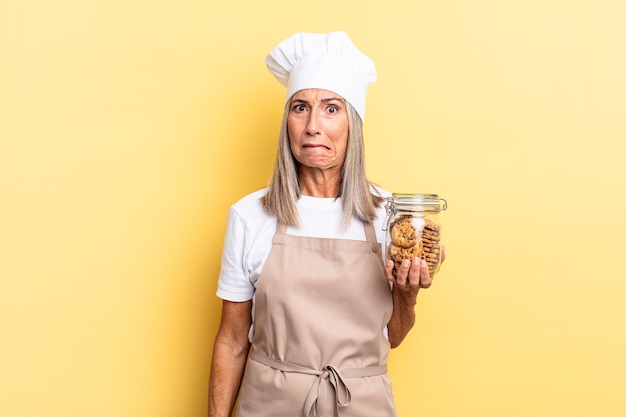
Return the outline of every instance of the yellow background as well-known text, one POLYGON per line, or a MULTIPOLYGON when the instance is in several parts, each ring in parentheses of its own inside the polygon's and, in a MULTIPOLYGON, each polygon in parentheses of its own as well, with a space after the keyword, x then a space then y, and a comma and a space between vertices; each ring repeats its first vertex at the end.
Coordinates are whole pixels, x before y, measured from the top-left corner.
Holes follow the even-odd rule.
POLYGON ((380 78, 369 90, 366 126, 367 166, 371 179, 393 192, 437 192, 450 202, 443 216, 448 258, 433 287, 419 295, 417 326, 401 347, 393 351, 390 366, 400 417, 626 416, 626 313, 623 251, 626 234, 626 104, 626 3, 618 0, 316 1, 113 0, 92 2, 75 0, 1 1, 0 10, 0 416, 117 417, 205 416, 209 364, 220 304, 215 294, 227 208, 242 196, 265 185, 273 163, 284 90, 264 68, 264 56, 275 44, 296 31, 324 32, 342 29, 376 62, 380 78))

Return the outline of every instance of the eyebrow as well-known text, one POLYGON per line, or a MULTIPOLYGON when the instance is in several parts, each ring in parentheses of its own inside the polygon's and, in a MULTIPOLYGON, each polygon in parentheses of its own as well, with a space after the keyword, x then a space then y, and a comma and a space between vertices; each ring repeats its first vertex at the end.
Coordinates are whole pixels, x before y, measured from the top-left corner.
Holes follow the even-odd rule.
MULTIPOLYGON (((345 103, 345 99, 344 99, 340 97, 331 97, 329 98, 322 98, 320 101, 324 103, 334 101, 338 101, 342 103, 345 103)), ((296 98, 292 100, 292 103, 300 103, 309 104, 309 101, 304 99, 296 98)))

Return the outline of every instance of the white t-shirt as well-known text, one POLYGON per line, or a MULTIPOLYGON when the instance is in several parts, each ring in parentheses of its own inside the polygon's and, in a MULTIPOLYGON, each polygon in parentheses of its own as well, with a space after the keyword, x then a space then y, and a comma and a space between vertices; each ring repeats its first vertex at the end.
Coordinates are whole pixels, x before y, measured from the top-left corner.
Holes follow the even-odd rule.
MULTIPOLYGON (((241 302, 253 299, 256 285, 272 246, 272 242, 276 229, 276 218, 270 215, 263 209, 260 199, 266 192, 266 188, 246 196, 232 206, 229 213, 217 293, 218 297, 232 302, 241 302)), ((288 227, 286 234, 309 237, 366 240, 363 223, 354 217, 348 229, 342 228, 342 207, 340 198, 320 198, 301 196, 297 203, 297 207, 300 218, 300 224, 298 228, 288 227)), ((373 223, 378 242, 384 244, 385 236, 382 226, 386 216, 384 203, 377 210, 377 218, 373 223)), ((387 199, 391 194, 384 190, 378 189, 379 194, 387 199)))

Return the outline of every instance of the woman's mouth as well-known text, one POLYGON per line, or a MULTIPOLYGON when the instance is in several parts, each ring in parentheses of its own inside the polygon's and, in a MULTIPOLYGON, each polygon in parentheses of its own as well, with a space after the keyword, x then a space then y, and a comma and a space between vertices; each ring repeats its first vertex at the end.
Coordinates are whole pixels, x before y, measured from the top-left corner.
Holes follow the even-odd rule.
POLYGON ((327 150, 329 150, 331 149, 327 146, 320 144, 304 144, 303 147, 306 148, 323 148, 327 150))

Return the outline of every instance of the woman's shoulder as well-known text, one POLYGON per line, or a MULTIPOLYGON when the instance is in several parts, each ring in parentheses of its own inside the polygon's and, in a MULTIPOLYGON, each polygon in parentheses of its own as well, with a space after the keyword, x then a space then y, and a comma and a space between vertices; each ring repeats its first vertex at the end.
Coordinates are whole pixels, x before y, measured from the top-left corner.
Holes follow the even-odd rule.
POLYGON ((252 208, 258 206, 262 208, 261 198, 267 193, 267 188, 263 188, 253 192, 241 198, 235 203, 234 203, 232 207, 242 209, 252 208))
POLYGON ((231 206, 230 210, 231 214, 234 213, 245 222, 249 221, 256 222, 270 217, 264 208, 261 199, 267 193, 267 188, 263 188, 244 196, 231 206))
POLYGON ((375 184, 371 184, 371 192, 375 195, 379 196, 385 199, 389 198, 393 194, 389 191, 375 184))

